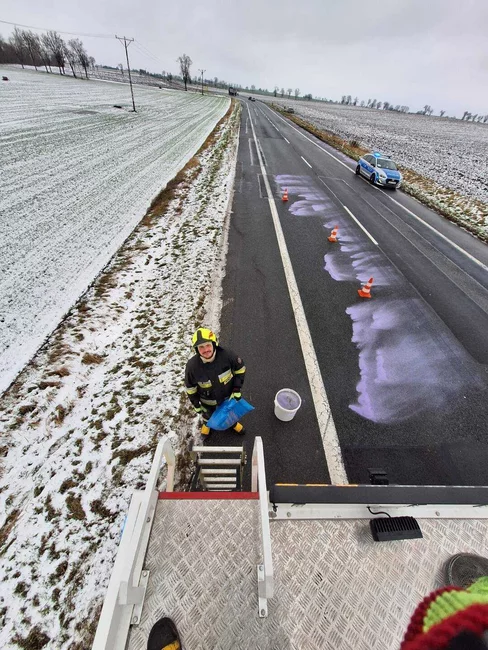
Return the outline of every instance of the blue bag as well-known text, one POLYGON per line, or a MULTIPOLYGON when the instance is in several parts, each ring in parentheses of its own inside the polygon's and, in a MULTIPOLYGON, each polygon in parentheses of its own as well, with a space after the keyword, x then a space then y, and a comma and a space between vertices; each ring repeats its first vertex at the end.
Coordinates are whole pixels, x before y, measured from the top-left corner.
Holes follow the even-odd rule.
POLYGON ((242 416, 255 409, 245 399, 236 400, 233 398, 226 400, 219 406, 216 409, 208 421, 207 426, 212 429, 217 430, 225 430, 233 426, 242 416))

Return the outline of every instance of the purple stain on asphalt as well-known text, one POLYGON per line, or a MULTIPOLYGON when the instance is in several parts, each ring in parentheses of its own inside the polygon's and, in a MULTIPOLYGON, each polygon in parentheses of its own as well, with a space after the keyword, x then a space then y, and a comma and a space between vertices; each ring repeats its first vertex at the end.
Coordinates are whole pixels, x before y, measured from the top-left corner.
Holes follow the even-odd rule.
POLYGON ((342 255, 340 251, 332 253, 329 253, 324 256, 325 269, 334 280, 339 281, 350 281, 355 279, 352 267, 351 266, 350 261, 347 256, 342 255))
POLYGON ((378 423, 390 424, 406 420, 423 412, 448 408, 450 402, 470 389, 481 389, 484 385, 484 380, 477 366, 452 334, 420 299, 403 299, 353 305, 346 310, 353 322, 353 340, 359 351, 360 380, 357 386, 358 400, 349 407, 363 417, 378 423))
POLYGON ((336 207, 326 194, 318 189, 310 177, 306 176, 278 175, 275 179, 281 194, 287 187, 290 199, 288 205, 288 211, 293 215, 298 217, 319 216, 326 216, 330 217, 334 214, 340 215, 336 207))

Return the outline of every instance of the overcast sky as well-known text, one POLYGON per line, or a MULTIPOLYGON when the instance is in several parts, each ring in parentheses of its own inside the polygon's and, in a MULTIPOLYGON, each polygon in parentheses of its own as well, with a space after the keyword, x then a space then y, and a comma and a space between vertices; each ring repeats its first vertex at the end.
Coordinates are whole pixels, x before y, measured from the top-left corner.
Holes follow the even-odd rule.
MULTIPOLYGON (((1 20, 47 29, 84 34, 125 35, 137 39, 129 48, 131 67, 178 73, 177 57, 185 52, 193 59, 192 76, 204 67, 206 77, 271 89, 275 86, 298 89, 302 93, 339 100, 343 94, 409 106, 412 112, 430 103, 437 115, 440 109, 459 116, 465 110, 488 115, 488 0, 292 0, 142 0, 138 3, 125 0, 86 0, 77 3, 55 0, 45 3, 33 0, 2 1, 1 20)), ((115 65, 125 61, 123 46, 114 38, 94 38, 81 35, 87 50, 100 64, 115 65)), ((0 33, 6 38, 14 27, 0 23, 0 33)))

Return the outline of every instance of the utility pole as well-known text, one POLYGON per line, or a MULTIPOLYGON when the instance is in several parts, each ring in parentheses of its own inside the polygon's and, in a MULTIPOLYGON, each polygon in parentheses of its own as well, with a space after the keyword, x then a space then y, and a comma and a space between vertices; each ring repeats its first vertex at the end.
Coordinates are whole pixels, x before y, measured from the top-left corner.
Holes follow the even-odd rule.
POLYGON ((202 82, 202 88, 201 92, 202 96, 204 94, 203 89, 203 75, 206 70, 207 69, 199 69, 200 74, 201 73, 202 80, 201 84, 202 82))
POLYGON ((133 107, 133 112, 136 112, 132 83, 130 67, 128 53, 128 47, 130 43, 134 41, 134 38, 130 38, 114 36, 121 42, 123 42, 125 48, 127 63, 129 79, 132 99, 133 107))

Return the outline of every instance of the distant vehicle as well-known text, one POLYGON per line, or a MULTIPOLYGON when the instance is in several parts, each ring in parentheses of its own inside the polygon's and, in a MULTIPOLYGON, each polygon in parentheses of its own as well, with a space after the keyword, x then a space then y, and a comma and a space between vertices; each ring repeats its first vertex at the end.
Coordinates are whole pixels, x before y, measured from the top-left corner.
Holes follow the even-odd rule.
POLYGON ((232 87, 229 87, 228 91, 229 93, 229 95, 236 96, 238 94, 236 89, 232 87))
POLYGON ((374 152, 365 155, 359 159, 356 169, 356 175, 362 175, 368 178, 371 184, 376 184, 382 186, 396 188, 400 187, 402 180, 402 175, 398 170, 396 164, 388 157, 378 152, 374 152))
POLYGON ((255 98, 254 98, 250 96, 247 98, 251 101, 255 101, 255 98))
POLYGON ((289 107, 285 108, 285 110, 287 113, 294 114, 295 112, 293 108, 292 107, 289 107))

